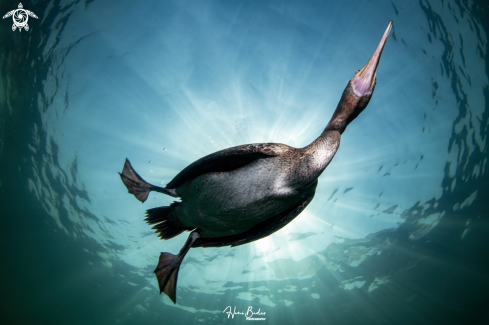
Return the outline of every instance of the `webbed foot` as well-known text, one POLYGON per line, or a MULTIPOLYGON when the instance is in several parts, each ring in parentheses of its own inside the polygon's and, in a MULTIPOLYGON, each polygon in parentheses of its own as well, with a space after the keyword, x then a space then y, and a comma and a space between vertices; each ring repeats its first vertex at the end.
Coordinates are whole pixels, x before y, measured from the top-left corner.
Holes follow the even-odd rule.
POLYGON ((200 236, 195 230, 189 236, 185 244, 177 256, 170 253, 162 252, 160 256, 158 265, 154 272, 157 277, 160 290, 160 295, 163 291, 175 304, 176 302, 176 287, 178 276, 179 268, 184 257, 193 244, 200 236))
POLYGON ((169 189, 156 186, 148 183, 135 171, 127 158, 126 159, 122 173, 119 173, 122 180, 128 190, 128 192, 134 195, 139 201, 144 202, 146 201, 151 191, 154 191, 166 194, 174 197, 178 197, 178 195, 174 189, 169 189))

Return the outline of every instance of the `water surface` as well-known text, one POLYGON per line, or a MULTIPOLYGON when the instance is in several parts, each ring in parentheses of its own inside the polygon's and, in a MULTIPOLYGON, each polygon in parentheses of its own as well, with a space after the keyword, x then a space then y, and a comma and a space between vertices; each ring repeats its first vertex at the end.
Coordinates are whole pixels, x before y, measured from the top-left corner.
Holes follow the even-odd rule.
MULTIPOLYGON (((5 262, 1 263, 2 317, 10 323, 138 324, 247 323, 241 314, 229 319, 225 307, 266 312, 267 324, 319 323, 334 324, 484 324, 488 322, 489 278, 487 139, 488 123, 487 4, 464 1, 350 1, 346 2, 230 1, 107 1, 34 1, 22 4, 39 18, 29 18, 29 31, 11 31, 12 18, 0 21, 0 141, 1 247, 5 262), (215 151, 245 143, 277 142, 303 148, 324 130, 349 79, 372 55, 390 19, 395 21, 377 72, 378 83, 369 106, 345 131, 339 151, 320 179, 315 199, 295 220, 275 234, 245 246, 190 250, 180 269, 176 305, 158 291, 154 270, 160 251, 178 252, 188 235, 161 242, 143 220, 145 209, 170 204, 174 199, 153 192, 143 206, 128 194, 118 175, 126 156, 147 182, 163 186, 192 161, 215 151)), ((18 8, 17 2, 1 2, 2 13, 18 8)))

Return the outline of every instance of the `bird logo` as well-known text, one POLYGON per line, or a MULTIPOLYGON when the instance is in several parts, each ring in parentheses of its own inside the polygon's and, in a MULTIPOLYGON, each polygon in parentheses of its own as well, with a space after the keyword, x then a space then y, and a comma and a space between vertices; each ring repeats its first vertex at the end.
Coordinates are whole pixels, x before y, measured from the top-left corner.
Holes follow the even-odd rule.
POLYGON ((20 33, 23 27, 27 32, 29 29, 29 27, 27 23, 28 21, 28 16, 30 16, 37 19, 38 17, 36 14, 31 11, 23 9, 23 7, 22 3, 19 3, 18 7, 19 8, 14 10, 10 11, 3 16, 3 19, 7 18, 11 16, 12 16, 13 20, 12 31, 16 31, 17 27, 20 33))

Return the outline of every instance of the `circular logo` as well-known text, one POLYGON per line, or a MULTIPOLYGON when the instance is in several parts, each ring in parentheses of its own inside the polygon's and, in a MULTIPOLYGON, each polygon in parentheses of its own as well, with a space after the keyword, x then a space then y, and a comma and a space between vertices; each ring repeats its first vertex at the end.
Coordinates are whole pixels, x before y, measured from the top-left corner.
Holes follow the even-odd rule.
POLYGON ((12 10, 10 11, 2 17, 3 19, 7 18, 11 16, 13 20, 12 31, 19 30, 19 33, 24 28, 27 32, 29 29, 29 27, 27 23, 28 21, 28 17, 30 16, 37 19, 37 15, 31 11, 23 9, 23 5, 19 2, 18 9, 12 10))
POLYGON ((21 9, 17 9, 13 15, 13 19, 14 23, 18 28, 22 28, 26 25, 28 20, 28 16, 25 10, 21 9))

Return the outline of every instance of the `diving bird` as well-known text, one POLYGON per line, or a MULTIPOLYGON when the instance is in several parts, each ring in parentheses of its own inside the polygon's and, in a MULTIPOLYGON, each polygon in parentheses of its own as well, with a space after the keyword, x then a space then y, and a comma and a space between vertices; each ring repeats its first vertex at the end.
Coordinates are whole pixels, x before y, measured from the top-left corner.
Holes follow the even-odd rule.
POLYGON ((133 168, 127 158, 120 177, 130 193, 144 203, 151 191, 159 192, 182 200, 169 205, 146 210, 146 222, 152 226, 162 239, 170 239, 185 231, 191 231, 187 241, 177 255, 165 252, 161 252, 155 272, 160 291, 168 295, 171 300, 176 304, 176 287, 179 269, 183 259, 190 248, 207 247, 239 246, 266 237, 282 228, 300 214, 313 199, 318 182, 318 178, 331 161, 339 147, 341 135, 349 124, 366 108, 372 96, 376 83, 376 70, 393 22, 391 21, 373 55, 364 67, 357 71, 346 87, 331 119, 320 136, 309 145, 303 148, 294 148, 284 144, 272 143, 247 144, 218 151, 193 162, 174 177, 164 188, 147 183, 133 168))

